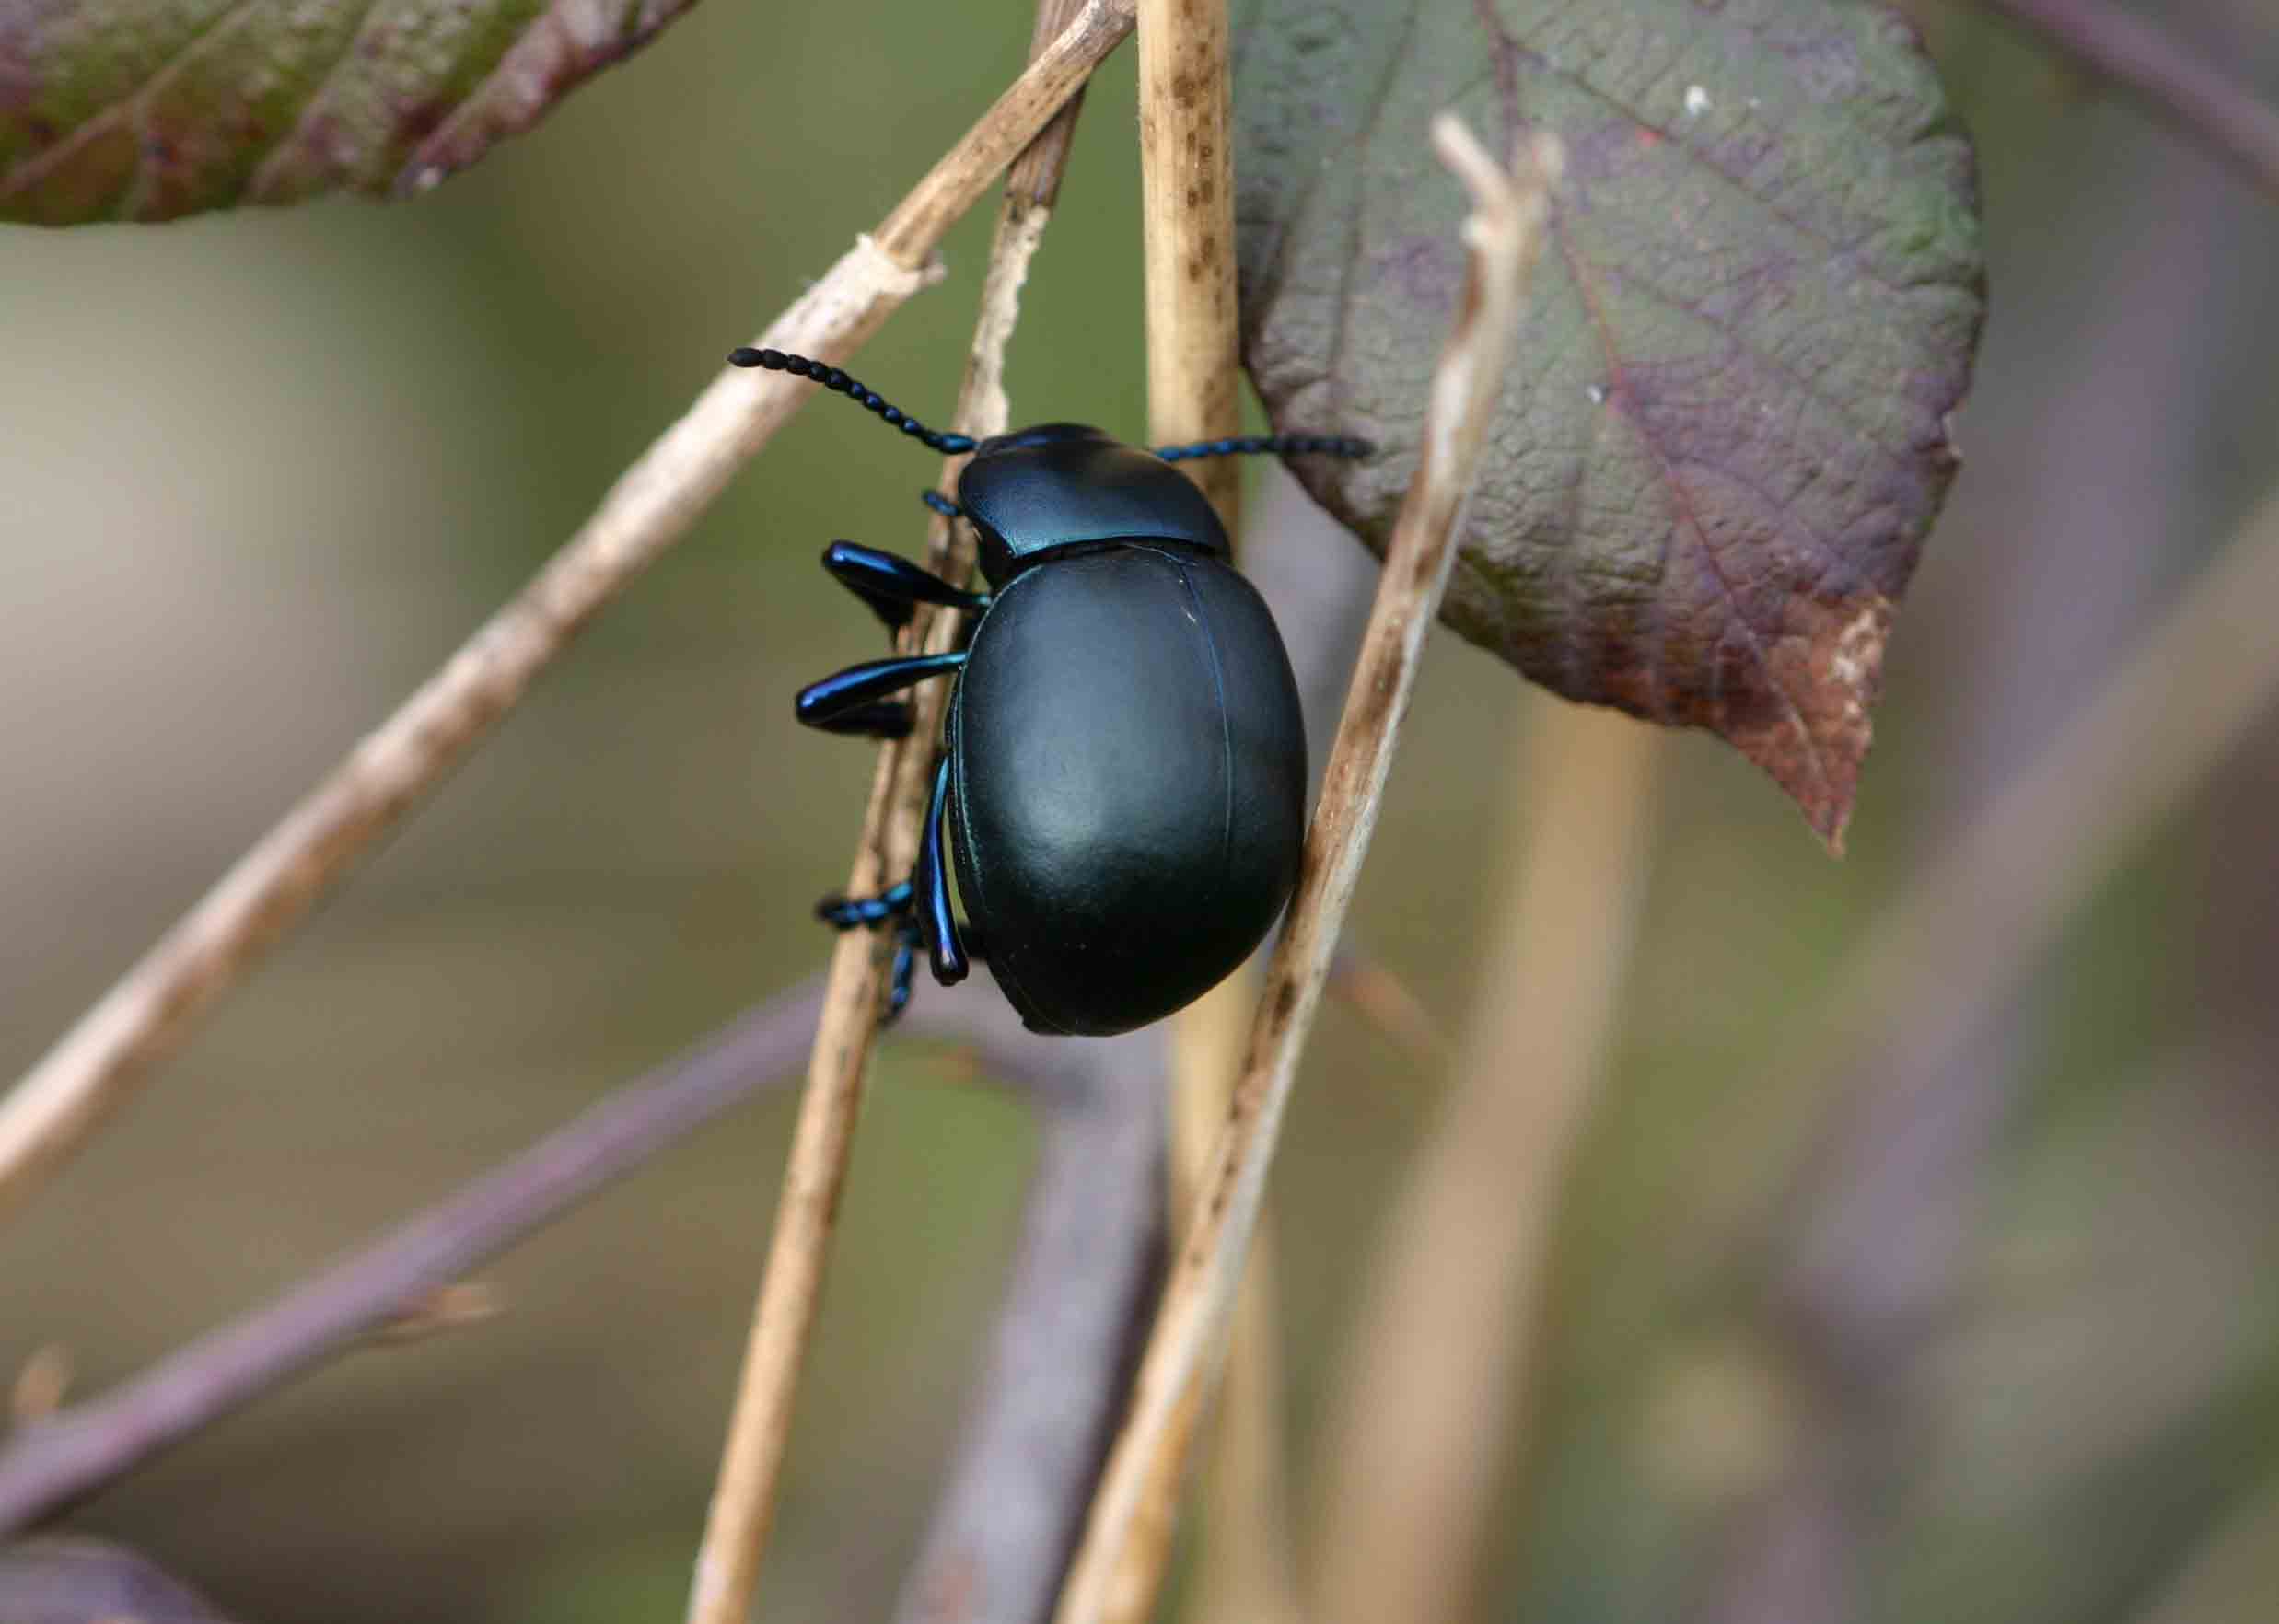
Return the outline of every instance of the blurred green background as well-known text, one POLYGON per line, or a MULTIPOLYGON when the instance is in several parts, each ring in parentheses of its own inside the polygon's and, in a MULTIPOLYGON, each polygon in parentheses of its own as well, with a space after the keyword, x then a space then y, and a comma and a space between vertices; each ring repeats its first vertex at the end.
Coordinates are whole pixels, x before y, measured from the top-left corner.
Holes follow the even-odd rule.
MULTIPOLYGON (((1901 623, 1847 862, 1832 864, 1765 780, 1702 737, 1665 740, 1654 850, 1612 1061, 1563 1220, 1539 1392, 1516 1422, 1481 1618, 2270 1619, 2279 1553, 2279 737, 2266 722, 2180 818, 2130 854, 1966 1056, 1870 1055, 1808 1097, 1755 1088, 1867 922, 2023 759, 2279 469, 2279 223, 2248 183, 1968 8, 1916 7, 1982 152, 1994 311, 1961 440, 1968 460, 1901 623), (1922 1269, 1838 1355, 1793 1345, 1815 1267, 1878 1268, 1922 1269), (1832 1611, 1737 1601, 1800 1549, 1839 1553, 1832 1611), (1831 1107, 1867 1124, 1797 1177, 1831 1107), (1841 1371, 1833 1404, 1787 1380, 1796 1364, 1841 1371), (1842 1537, 1783 1515, 1824 1491, 1842 1537)), ((1029 12, 886 3, 857 7, 706 6, 436 194, 398 208, 343 201, 153 227, 1 231, 0 665, 0 1074, 19 1073, 250 841, 541 562, 718 365, 886 210, 1021 64, 1029 12)), ((820 962, 808 902, 842 878, 871 755, 791 724, 790 690, 875 649, 871 622, 813 563, 830 538, 913 547, 930 462, 829 406, 800 415, 682 546, 598 623, 471 764, 247 987, 67 1173, 0 1231, 0 1372, 61 1343, 88 1393, 300 1276, 820 962)), ((250 1619, 558 1621, 678 1618, 764 1246, 792 1107, 781 1091, 732 1116, 501 1263, 504 1317, 463 1332, 343 1359, 104 1494, 73 1522, 134 1544, 250 1619)), ((879 1618, 913 1553, 1003 1272, 1034 1135, 1017 1107, 917 1045, 890 1045, 866 1113, 761 1617, 879 1618)), ((1436 641, 1357 906, 1353 936, 1452 1031, 1472 999, 1484 901, 1533 814, 1507 763, 1550 703, 1448 636, 1436 641)), ((1360 1259, 1443 1080, 1335 1002, 1314 1042, 1275 1182, 1289 1463, 1302 1509, 1360 1259)), ((1016 417, 1145 424, 1132 52, 1096 80, 1010 365, 1016 417)), ((983 207, 948 241, 948 281, 900 313, 855 369, 898 403, 939 414, 955 390, 989 225, 983 207)), ((2279 31, 2246 0, 2146 7, 2279 96, 2279 31)))

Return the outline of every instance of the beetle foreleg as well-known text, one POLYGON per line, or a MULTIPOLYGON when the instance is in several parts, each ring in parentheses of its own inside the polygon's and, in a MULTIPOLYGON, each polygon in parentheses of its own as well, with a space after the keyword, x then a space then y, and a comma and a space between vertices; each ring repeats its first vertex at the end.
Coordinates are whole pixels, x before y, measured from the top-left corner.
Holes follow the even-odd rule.
POLYGON ((805 687, 795 699, 795 716, 801 724, 827 730, 840 730, 838 724, 867 713, 874 721, 879 713, 875 702, 936 676, 950 673, 962 667, 969 655, 962 650, 940 654, 891 658, 855 665, 805 687))
POLYGON ((865 602, 892 630, 909 623, 915 603, 925 602, 977 613, 988 607, 988 597, 967 591, 898 555, 844 540, 834 541, 823 551, 821 563, 831 575, 865 602))
POLYGON ((960 505, 930 487, 920 491, 921 500, 930 510, 946 517, 955 519, 966 516, 960 505))

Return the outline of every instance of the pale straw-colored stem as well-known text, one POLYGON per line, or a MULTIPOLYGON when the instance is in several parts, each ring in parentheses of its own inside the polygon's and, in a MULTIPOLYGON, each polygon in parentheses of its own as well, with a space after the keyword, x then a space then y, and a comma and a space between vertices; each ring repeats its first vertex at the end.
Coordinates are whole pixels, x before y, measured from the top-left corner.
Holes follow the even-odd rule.
POLYGON ((1435 146, 1471 192, 1474 208, 1463 229, 1471 260, 1457 321, 1431 386, 1419 468, 1396 524, 1283 934, 1272 957, 1242 1073, 1135 1383, 1133 1411, 1114 1447, 1055 1617, 1061 1624, 1098 1624, 1105 1618, 1142 1497, 1183 1408, 1207 1381, 1234 1298, 1289 1091, 1368 841, 1426 632, 1437 609, 1452 563, 1456 521, 1475 473, 1481 447, 1506 380, 1527 273, 1539 249, 1559 154, 1549 135, 1532 137, 1512 175, 1488 157, 1451 115, 1435 122, 1435 146))

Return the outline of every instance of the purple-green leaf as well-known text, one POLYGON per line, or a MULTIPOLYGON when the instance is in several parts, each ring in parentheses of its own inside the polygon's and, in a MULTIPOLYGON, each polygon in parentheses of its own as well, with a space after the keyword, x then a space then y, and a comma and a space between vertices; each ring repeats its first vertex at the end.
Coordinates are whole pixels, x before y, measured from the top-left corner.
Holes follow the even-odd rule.
POLYGON ((1947 420, 1965 390, 1984 307, 1972 156, 1907 24, 1883 6, 1850 0, 1254 0, 1238 33, 1235 105, 1246 359, 1277 426, 1366 433, 1387 449, 1373 463, 1301 467, 1314 493, 1380 551, 1415 461, 1427 376, 1461 285, 1460 189, 1430 158, 1426 124, 1444 107, 1498 141, 1540 125, 1564 138, 1569 166, 1444 611, 1450 625, 1557 692, 1671 725, 1713 728, 1774 776, 1833 847, 1850 813, 1892 618, 1956 464, 1947 420))
POLYGON ((529 127, 568 89, 645 42, 692 0, 0 0, 0 217, 50 224, 161 219, 247 203, 288 203, 338 187, 382 195, 421 191, 481 157, 495 140, 529 127))

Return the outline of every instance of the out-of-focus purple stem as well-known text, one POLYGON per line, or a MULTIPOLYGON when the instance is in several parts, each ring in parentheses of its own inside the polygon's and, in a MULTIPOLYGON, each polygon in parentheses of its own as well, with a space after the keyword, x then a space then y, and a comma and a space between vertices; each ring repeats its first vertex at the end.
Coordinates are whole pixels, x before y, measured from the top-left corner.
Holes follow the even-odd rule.
POLYGON ((2279 112, 2260 100, 2221 68, 2192 53, 2161 28, 2105 0, 1986 0, 1992 9, 2025 24, 2115 85, 2138 97, 2190 133, 2210 144, 2274 197, 2279 197, 2279 112))

